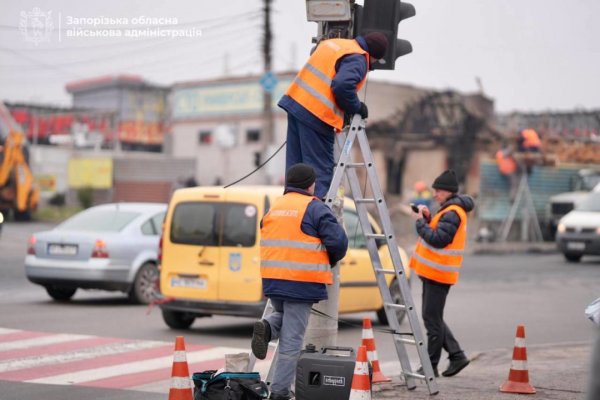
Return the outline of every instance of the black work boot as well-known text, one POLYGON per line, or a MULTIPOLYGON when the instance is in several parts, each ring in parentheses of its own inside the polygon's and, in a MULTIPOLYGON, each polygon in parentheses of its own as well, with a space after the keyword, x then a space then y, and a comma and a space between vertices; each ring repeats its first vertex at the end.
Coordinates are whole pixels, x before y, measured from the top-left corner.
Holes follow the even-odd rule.
POLYGON ((449 377, 453 376, 457 374, 469 364, 470 362, 467 358, 463 358, 461 359, 455 360, 451 360, 449 365, 447 369, 441 373, 445 377, 449 377))
POLYGON ((252 340, 251 343, 251 348, 253 353, 256 357, 258 359, 264 360, 266 357, 268 349, 268 345, 271 339, 271 331, 270 324, 265 320, 259 320, 254 323, 252 340))

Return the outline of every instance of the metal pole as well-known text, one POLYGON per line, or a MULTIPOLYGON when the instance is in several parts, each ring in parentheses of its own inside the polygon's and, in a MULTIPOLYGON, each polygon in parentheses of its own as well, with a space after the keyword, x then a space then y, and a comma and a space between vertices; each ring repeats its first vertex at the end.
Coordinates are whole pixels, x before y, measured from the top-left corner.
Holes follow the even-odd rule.
MULTIPOLYGON (((271 146, 274 142, 274 124, 272 106, 272 94, 270 90, 263 88, 263 121, 262 144, 262 156, 261 163, 271 155, 267 154, 271 146)), ((264 25, 263 52, 264 74, 271 73, 272 59, 272 53, 271 49, 272 43, 271 18, 271 4, 272 0, 264 0, 264 25)), ((265 183, 271 184, 272 179, 265 167, 263 173, 265 183)))
MULTIPOLYGON (((333 274, 333 284, 327 286, 328 299, 315 304, 313 308, 331 317, 327 318, 316 314, 311 314, 308 324, 304 340, 304 344, 313 343, 317 349, 326 346, 335 346, 337 342, 339 307, 339 296, 340 286, 339 271, 341 267, 339 261, 332 270, 333 274)), ((331 208, 339 223, 343 225, 343 204, 345 191, 343 184, 339 186, 336 198, 331 208)), ((336 147, 335 159, 338 160, 341 147, 336 147)))

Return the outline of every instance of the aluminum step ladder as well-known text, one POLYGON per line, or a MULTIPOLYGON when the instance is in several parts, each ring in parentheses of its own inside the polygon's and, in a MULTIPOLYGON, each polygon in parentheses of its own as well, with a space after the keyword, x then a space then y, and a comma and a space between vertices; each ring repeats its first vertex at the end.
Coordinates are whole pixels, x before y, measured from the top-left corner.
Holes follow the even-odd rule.
POLYGON ((527 173, 523 172, 519 184, 515 197, 508 214, 501 226, 500 231, 500 242, 506 242, 510 233, 512 226, 515 221, 517 214, 520 213, 521 217, 521 241, 526 241, 539 242, 543 241, 543 236, 537 215, 537 213, 528 182, 527 173))
MULTIPOLYGON (((365 131, 365 121, 358 115, 354 115, 350 126, 345 130, 336 136, 341 151, 328 192, 325 199, 325 204, 332 207, 343 178, 346 174, 353 196, 361 227, 366 240, 377 283, 382 297, 389 327, 394 332, 393 339, 408 390, 416 389, 416 380, 423 380, 427 384, 430 396, 439 393, 426 345, 403 266, 386 204, 376 172, 372 154, 365 131), (369 223, 367 207, 369 204, 376 205, 383 234, 376 234, 369 223), (385 241, 389 250, 394 269, 384 269, 378 251, 378 240, 385 241), (373 196, 372 198, 364 198, 356 171, 359 167, 365 169, 373 196), (405 345, 415 346, 424 374, 420 374, 412 369, 405 345), (386 281, 387 274, 396 276, 392 284, 398 284, 404 304, 395 304, 386 281), (357 138, 364 162, 353 163, 351 150, 357 138), (404 311, 410 326, 410 332, 401 332, 397 311, 404 311)), ((249 369, 253 368, 256 359, 251 351, 249 369)), ((269 302, 263 314, 263 318, 273 310, 269 302)), ((273 372, 271 367, 267 378, 269 382, 273 372)))

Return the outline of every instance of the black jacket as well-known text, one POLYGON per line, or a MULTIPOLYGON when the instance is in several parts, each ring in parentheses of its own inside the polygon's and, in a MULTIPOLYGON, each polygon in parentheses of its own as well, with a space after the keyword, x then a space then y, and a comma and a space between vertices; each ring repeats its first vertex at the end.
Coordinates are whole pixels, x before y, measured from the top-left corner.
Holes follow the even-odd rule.
MULTIPOLYGON (((451 211, 444 214, 439 221, 435 229, 431 228, 426 220, 423 218, 416 220, 416 227, 418 235, 426 242, 430 245, 436 248, 443 248, 450 244, 453 240, 461 221, 457 213, 453 211, 451 211)), ((469 195, 454 195, 445 202, 441 207, 438 213, 442 212, 446 208, 451 205, 457 205, 464 209, 467 213, 474 209, 474 201, 469 195)))

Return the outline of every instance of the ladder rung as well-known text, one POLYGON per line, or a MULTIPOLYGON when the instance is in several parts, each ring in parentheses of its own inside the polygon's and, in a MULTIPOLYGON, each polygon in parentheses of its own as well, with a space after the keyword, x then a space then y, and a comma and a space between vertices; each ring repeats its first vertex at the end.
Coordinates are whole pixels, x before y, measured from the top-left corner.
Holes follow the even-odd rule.
POLYGON ((376 203, 376 199, 372 198, 360 198, 353 201, 356 203, 367 203, 374 204, 376 203))
POLYGON ((417 342, 413 339, 409 339, 400 337, 396 337, 395 340, 399 342, 412 345, 417 346, 417 342))
POLYGON ((396 271, 392 269, 374 268, 376 272, 380 272, 386 274, 396 274, 396 271))
POLYGON ((392 308, 396 308, 402 310, 406 310, 406 306, 402 304, 390 303, 385 303, 385 306, 392 308))
POLYGON ((426 376, 424 375, 419 374, 412 372, 406 372, 406 371, 402 373, 404 374, 402 375, 412 377, 414 378, 423 380, 427 380, 426 376))
POLYGON ((358 168, 365 167, 365 163, 348 163, 347 162, 346 167, 351 168, 358 168))
POLYGON ((368 233, 364 235, 366 238, 381 239, 386 239, 386 235, 382 234, 374 234, 368 233))

